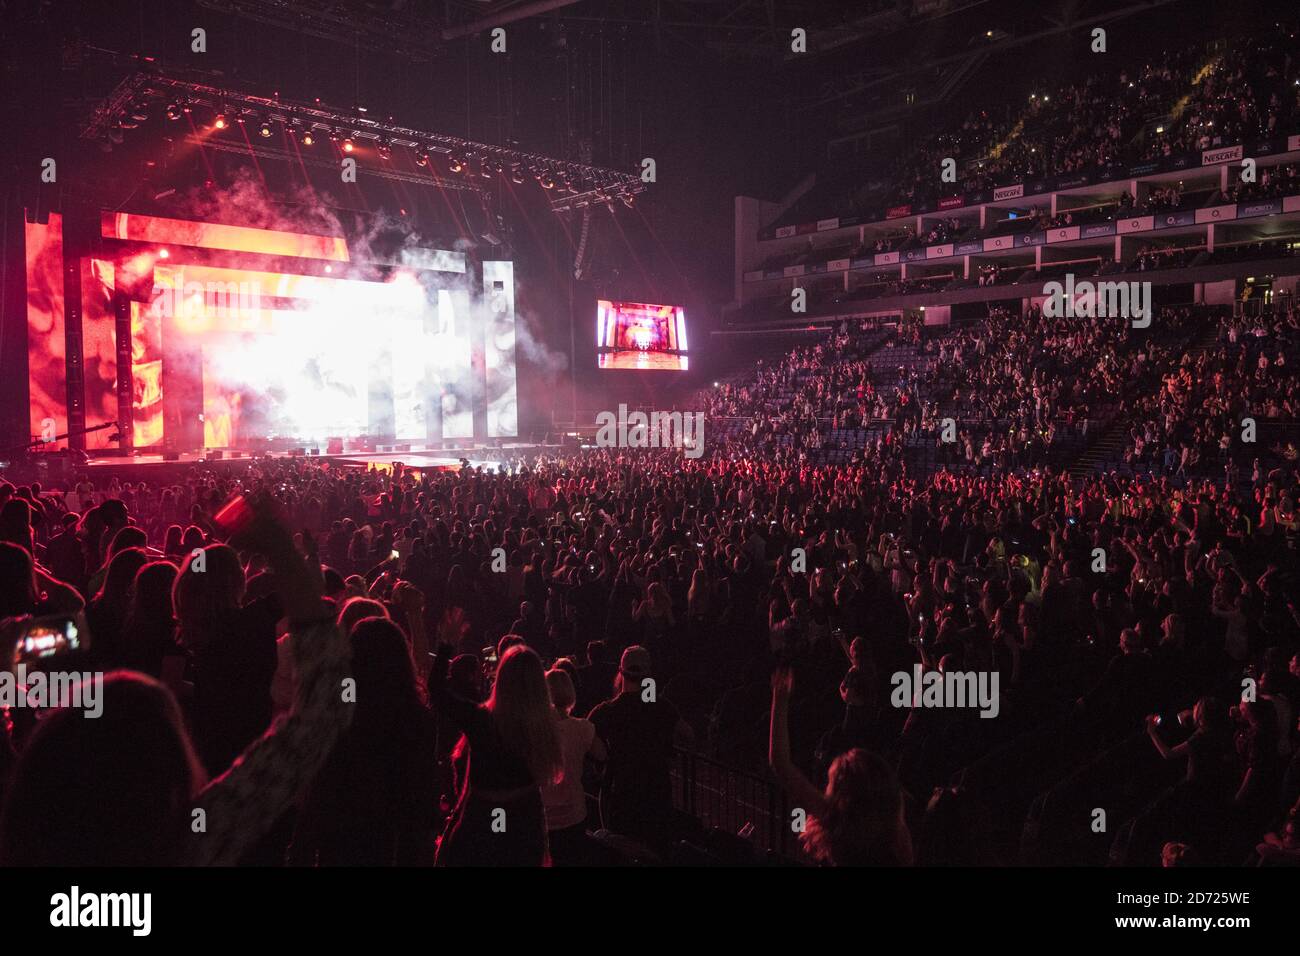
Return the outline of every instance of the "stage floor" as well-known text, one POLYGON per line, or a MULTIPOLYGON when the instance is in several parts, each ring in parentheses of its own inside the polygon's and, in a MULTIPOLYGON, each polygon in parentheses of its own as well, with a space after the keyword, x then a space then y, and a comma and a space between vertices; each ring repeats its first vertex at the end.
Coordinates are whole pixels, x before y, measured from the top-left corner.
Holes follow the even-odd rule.
POLYGON ((302 460, 330 463, 342 467, 374 467, 388 472, 396 461, 413 470, 459 470, 462 459, 468 460, 470 466, 494 469, 511 459, 558 452, 560 445, 525 444, 510 444, 492 448, 454 448, 375 452, 358 451, 332 455, 291 455, 287 452, 248 452, 236 449, 225 449, 186 453, 170 460, 159 454, 144 454, 128 456, 104 456, 93 458, 85 466, 96 472, 132 469, 143 467, 155 468, 200 464, 225 466, 251 462, 255 459, 302 460), (215 451, 220 451, 220 457, 213 456, 215 451))
POLYGON ((673 370, 684 371, 689 369, 689 360, 687 356, 663 352, 627 350, 600 353, 598 357, 598 367, 604 369, 655 370, 673 370))

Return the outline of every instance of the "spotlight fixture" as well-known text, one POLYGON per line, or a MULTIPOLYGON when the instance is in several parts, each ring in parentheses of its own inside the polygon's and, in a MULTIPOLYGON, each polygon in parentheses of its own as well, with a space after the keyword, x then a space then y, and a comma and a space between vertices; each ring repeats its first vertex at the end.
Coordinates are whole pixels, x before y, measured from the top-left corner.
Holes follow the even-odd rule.
POLYGON ((351 153, 355 150, 355 145, 350 135, 342 140, 341 149, 346 153, 351 153))
POLYGON ((331 143, 339 143, 341 137, 339 131, 336 129, 330 129, 328 136, 331 143))
POLYGON ((262 121, 259 127, 259 134, 264 138, 269 138, 272 134, 271 122, 269 117, 262 121))
POLYGON ((427 150, 421 149, 415 154, 415 163, 417 167, 423 168, 428 166, 430 162, 430 156, 427 150))
POLYGON ((377 151, 380 158, 384 160, 389 160, 391 157, 391 143, 386 139, 380 141, 377 147, 377 151))
POLYGON ((303 132, 301 139, 302 144, 311 147, 314 143, 314 137, 311 129, 309 128, 303 132))
POLYGON ((227 118, 224 112, 218 112, 214 118, 213 123, 213 128, 217 130, 222 130, 228 127, 227 118))
POLYGON ((543 172, 538 179, 539 184, 543 189, 550 190, 554 188, 556 184, 549 172, 543 172))
POLYGON ((465 168, 465 161, 460 157, 453 154, 450 160, 449 167, 450 171, 454 173, 461 173, 465 168))
POLYGON ((522 184, 525 180, 522 168, 518 165, 513 165, 511 173, 511 179, 514 184, 522 184))
POLYGON ((182 113, 180 106, 177 103, 173 102, 167 105, 166 110, 166 116, 168 120, 173 121, 180 120, 182 113))

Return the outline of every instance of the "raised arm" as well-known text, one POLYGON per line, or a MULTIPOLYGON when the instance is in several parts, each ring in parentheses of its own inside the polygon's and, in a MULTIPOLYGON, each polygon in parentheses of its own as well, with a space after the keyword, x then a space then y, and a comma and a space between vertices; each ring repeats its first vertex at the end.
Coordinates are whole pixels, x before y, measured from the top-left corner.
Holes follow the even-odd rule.
POLYGON ((1158 728, 1158 717, 1151 715, 1146 718, 1146 728, 1148 735, 1160 756, 1167 761, 1188 755, 1190 750, 1186 742, 1180 744, 1175 747, 1171 747, 1161 738, 1158 728))
POLYGON ((319 576, 311 573, 284 526, 260 513, 244 538, 245 545, 266 554, 275 573, 278 590, 290 623, 290 638, 297 680, 293 711, 277 720, 264 735, 252 743, 227 771, 200 792, 192 813, 188 863, 200 865, 233 865, 270 828, 322 766, 340 735, 350 722, 354 711, 344 685, 350 674, 350 645, 321 601, 319 576))
POLYGON ((424 595, 416 586, 408 581, 399 581, 394 589, 393 598, 403 611, 408 631, 411 638, 413 659, 422 667, 429 655, 429 644, 424 615, 424 595))
POLYGON ((811 816, 823 816, 827 808, 825 796, 794 764, 790 757, 788 727, 789 700, 793 682, 793 673, 787 668, 782 668, 773 673, 769 750, 769 764, 776 777, 790 798, 811 816))
POLYGON ((459 733, 468 733, 483 717, 483 712, 477 703, 462 698, 452 693, 448 683, 450 663, 460 640, 469 628, 461 607, 448 608, 444 614, 436 635, 437 647, 428 678, 428 690, 430 702, 438 714, 450 722, 459 733))

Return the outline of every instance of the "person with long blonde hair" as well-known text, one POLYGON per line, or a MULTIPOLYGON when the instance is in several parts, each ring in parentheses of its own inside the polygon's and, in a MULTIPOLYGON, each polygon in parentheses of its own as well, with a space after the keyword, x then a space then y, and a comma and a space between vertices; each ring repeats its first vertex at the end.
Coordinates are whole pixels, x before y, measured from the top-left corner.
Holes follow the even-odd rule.
POLYGON ((587 799, 582 780, 585 758, 590 757, 599 764, 607 759, 607 751, 593 724, 588 720, 571 716, 577 697, 574 683, 566 670, 558 666, 546 672, 545 677, 553 707, 557 733, 560 739, 564 765, 562 779, 542 787, 551 852, 556 865, 578 864, 592 857, 590 842, 586 835, 587 799))
POLYGON ((444 618, 438 633, 438 649, 429 680, 430 697, 444 721, 465 737, 469 747, 469 769, 439 845, 437 866, 538 866, 550 863, 542 788, 563 778, 563 760, 560 741, 541 658, 523 643, 510 647, 500 659, 491 696, 483 705, 453 695, 447 680, 451 657, 468 625, 462 611, 453 607, 444 618))

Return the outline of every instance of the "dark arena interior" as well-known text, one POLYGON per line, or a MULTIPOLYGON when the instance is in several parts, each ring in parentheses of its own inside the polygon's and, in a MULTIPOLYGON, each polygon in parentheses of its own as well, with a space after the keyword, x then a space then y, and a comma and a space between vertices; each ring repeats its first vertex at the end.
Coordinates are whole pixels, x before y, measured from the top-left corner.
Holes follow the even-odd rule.
MULTIPOLYGON (((355 894, 390 894, 418 918, 408 868, 730 869, 793 898, 815 868, 897 868, 869 892, 899 919, 1017 899, 1082 929, 1163 926, 1237 932, 1286 916, 1273 871, 1300 863, 1300 9, 1291 4, 1146 0, 32 0, 2 3, 4 172, 0 254, 0 890, 34 894, 32 925, 163 935, 168 919, 211 919, 242 893, 292 901, 311 868, 355 894), (197 892, 194 867, 228 868, 197 892)), ((417 892, 504 894, 465 871, 417 892)), ((625 890, 583 891, 593 908, 625 890)), ((727 902, 728 920, 765 921, 727 902)))

